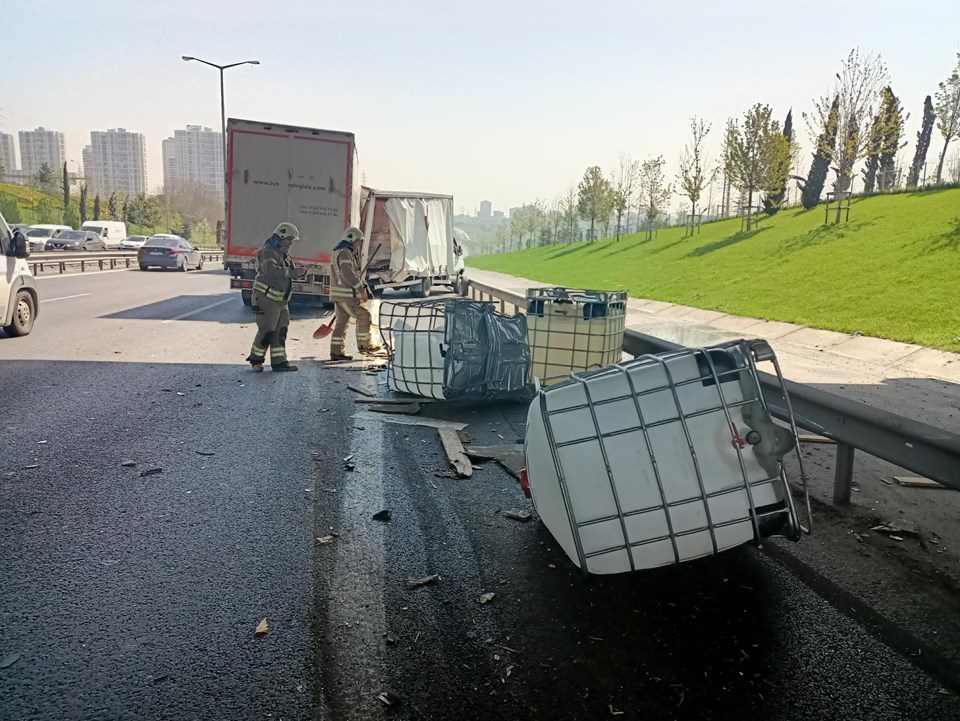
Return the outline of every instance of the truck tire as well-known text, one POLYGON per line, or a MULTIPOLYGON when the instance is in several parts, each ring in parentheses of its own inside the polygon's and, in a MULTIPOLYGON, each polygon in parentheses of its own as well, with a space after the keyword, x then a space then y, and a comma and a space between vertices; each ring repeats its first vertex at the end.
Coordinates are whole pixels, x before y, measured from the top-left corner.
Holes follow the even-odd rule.
POLYGON ((252 306, 252 291, 245 290, 241 290, 241 298, 244 305, 250 307, 252 306))
POLYGON ((10 325, 4 327, 6 334, 11 337, 15 337, 24 336, 30 333, 34 324, 36 313, 36 306, 32 295, 27 290, 19 290, 14 299, 12 320, 10 325))
POLYGON ((467 297, 469 294, 469 280, 463 275, 458 275, 457 279, 454 285, 454 292, 461 297, 467 297))
POLYGON ((421 278, 421 284, 410 287, 410 292, 411 296, 419 298, 425 298, 429 296, 432 289, 433 283, 432 278, 428 277, 421 278))

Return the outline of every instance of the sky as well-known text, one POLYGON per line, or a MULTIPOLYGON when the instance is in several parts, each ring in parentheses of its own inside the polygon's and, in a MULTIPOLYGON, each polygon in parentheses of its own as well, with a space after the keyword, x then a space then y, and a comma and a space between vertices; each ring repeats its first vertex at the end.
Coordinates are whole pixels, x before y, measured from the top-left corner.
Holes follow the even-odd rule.
MULTIPOLYGON (((801 114, 813 110, 813 99, 829 92, 832 80, 851 48, 883 55, 894 90, 909 113, 906 154, 911 157, 924 101, 951 72, 960 48, 960 2, 953 0, 812 4, 702 0, 660 3, 553 0, 487 0, 483 2, 375 0, 354 3, 288 0, 278 4, 248 1, 30 0, 7 4, 3 16, 7 50, 0 57, 0 133, 43 127, 64 132, 68 159, 78 161, 91 131, 120 127, 146 135, 149 188, 162 185, 161 141, 189 124, 220 128, 219 74, 215 69, 180 58, 189 54, 221 65, 255 58, 262 63, 225 72, 227 116, 354 132, 366 183, 380 188, 454 194, 457 211, 474 212, 483 199, 502 211, 540 197, 549 206, 594 164, 610 172, 623 152, 639 160, 664 155, 672 178, 693 115, 713 124, 708 140, 711 157, 718 158, 723 125, 758 102, 770 105, 781 120, 792 107, 800 139, 811 147, 801 114)), ((935 133, 928 159, 938 155, 943 143, 935 133)), ((800 163, 805 176, 810 152, 804 152, 800 163)))

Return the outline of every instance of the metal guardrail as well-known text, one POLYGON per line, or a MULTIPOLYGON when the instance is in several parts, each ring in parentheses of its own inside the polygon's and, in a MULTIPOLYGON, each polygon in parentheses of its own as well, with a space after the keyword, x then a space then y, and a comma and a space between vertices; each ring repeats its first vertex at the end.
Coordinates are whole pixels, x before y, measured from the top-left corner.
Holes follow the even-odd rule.
MULTIPOLYGON (((786 381, 785 387, 790 399, 798 426, 836 441, 837 451, 834 485, 834 503, 848 504, 851 496, 855 450, 859 450, 936 481, 955 490, 960 490, 960 435, 792 381, 786 381)), ((681 349, 680 345, 629 329, 625 333, 623 350, 633 356, 681 349)), ((509 304, 517 311, 525 310, 526 300, 524 296, 470 280, 470 290, 472 298, 482 300, 486 296, 499 301, 502 313, 509 304)), ((765 373, 759 373, 765 399, 773 414, 784 420, 788 419, 785 400, 775 377, 765 373)))
MULTIPOLYGON (((65 253, 52 251, 40 254, 32 254, 28 262, 34 275, 41 275, 45 269, 56 268, 60 274, 66 273, 66 267, 79 265, 81 273, 90 270, 113 270, 119 267, 131 268, 137 265, 137 251, 109 253, 98 252, 76 253, 65 253)), ((201 251, 203 260, 217 261, 223 258, 223 251, 201 251)))

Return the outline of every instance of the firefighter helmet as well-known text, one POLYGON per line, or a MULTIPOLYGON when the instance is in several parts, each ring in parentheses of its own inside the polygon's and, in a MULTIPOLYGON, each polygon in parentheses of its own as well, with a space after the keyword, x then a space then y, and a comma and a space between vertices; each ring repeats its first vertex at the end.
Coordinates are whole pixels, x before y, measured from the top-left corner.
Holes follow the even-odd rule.
POLYGON ((358 227, 349 227, 344 233, 341 240, 353 243, 363 240, 363 233, 358 227))
POLYGON ((282 239, 290 239, 295 240, 299 239, 299 231, 296 226, 288 222, 281 222, 276 228, 272 234, 279 237, 282 239))

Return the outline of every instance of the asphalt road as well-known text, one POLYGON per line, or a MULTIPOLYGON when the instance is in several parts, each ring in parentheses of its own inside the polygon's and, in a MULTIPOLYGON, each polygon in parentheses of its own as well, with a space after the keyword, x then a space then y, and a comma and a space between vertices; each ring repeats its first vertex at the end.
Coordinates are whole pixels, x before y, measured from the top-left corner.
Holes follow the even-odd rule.
MULTIPOLYGON (((294 360, 305 358, 298 373, 254 375, 243 362, 254 332, 251 317, 220 271, 182 274, 122 272, 39 279, 42 301, 37 327, 29 337, 0 342, 0 719, 681 719, 727 719, 751 714, 766 719, 960 719, 960 699, 916 659, 899 652, 774 554, 747 548, 673 569, 584 581, 536 520, 523 524, 504 517, 506 509, 530 508, 513 477, 492 463, 462 481, 443 476, 447 462, 434 429, 389 423, 358 412, 352 385, 383 394, 378 378, 353 367, 322 367, 327 345, 310 339, 318 309, 295 309, 289 349, 294 360), (376 697, 390 689, 401 701, 390 709, 376 697), (411 589, 408 580, 436 574, 439 581, 411 589), (388 524, 371 518, 384 508, 392 512, 388 524), (264 617, 271 630, 259 637, 253 631, 264 617)), ((512 441, 523 436, 523 406, 453 407, 432 412, 465 422, 476 443, 512 441)))

